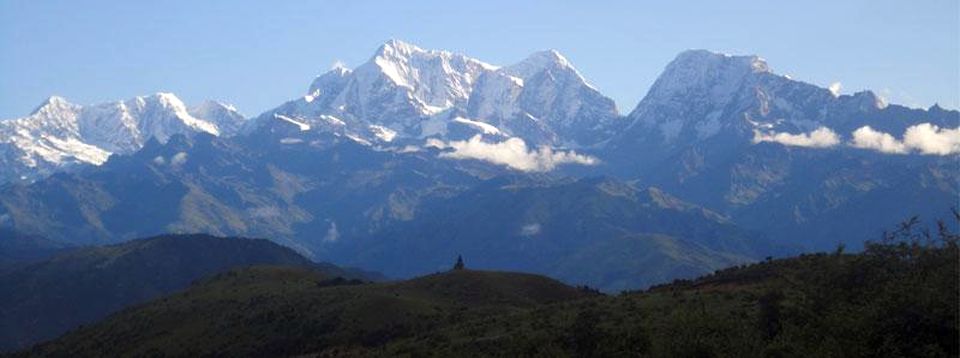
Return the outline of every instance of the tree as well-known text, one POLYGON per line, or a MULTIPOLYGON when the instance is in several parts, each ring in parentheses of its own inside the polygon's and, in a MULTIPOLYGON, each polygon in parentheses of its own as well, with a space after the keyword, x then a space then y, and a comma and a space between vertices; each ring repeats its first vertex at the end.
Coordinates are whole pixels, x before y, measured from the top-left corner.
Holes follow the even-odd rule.
POLYGON ((458 255, 457 261, 456 262, 453 268, 453 270, 463 270, 464 268, 464 263, 461 255, 458 255))

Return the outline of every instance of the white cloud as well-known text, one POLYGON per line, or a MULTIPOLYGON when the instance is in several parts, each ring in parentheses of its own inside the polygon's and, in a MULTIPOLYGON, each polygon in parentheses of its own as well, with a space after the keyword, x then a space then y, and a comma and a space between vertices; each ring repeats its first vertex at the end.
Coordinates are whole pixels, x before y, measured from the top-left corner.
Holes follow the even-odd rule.
POLYGON ((835 82, 831 83, 828 87, 828 90, 831 92, 834 97, 838 97, 840 94, 842 87, 842 83, 838 81, 839 82, 835 82))
POLYGON ((534 223, 530 224, 527 224, 521 227, 520 234, 522 236, 533 236, 539 234, 541 231, 541 225, 538 223, 534 223))
POLYGON ((898 154, 903 154, 907 153, 907 147, 891 135, 883 132, 877 131, 868 126, 864 126, 856 130, 852 134, 853 137, 851 145, 857 148, 870 149, 885 153, 898 154))
POLYGON ((754 143, 765 142, 774 142, 789 146, 811 147, 818 148, 825 148, 834 146, 840 143, 840 137, 832 130, 825 127, 820 127, 809 133, 794 134, 783 132, 770 132, 764 133, 758 130, 754 130, 754 143))
POLYGON ((593 165, 597 163, 597 159, 571 151, 556 151, 548 146, 541 146, 537 149, 529 148, 522 139, 514 137, 498 143, 483 142, 480 135, 476 135, 468 140, 444 142, 433 138, 427 140, 427 146, 442 149, 451 149, 453 150, 441 153, 441 157, 456 159, 477 159, 508 166, 514 169, 522 171, 551 171, 558 165, 571 163, 586 165, 593 165))
POLYGON ((326 234, 323 238, 322 240, 325 242, 334 242, 338 241, 339 237, 340 236, 335 222, 331 220, 331 224, 326 234))
POLYGON ((909 147, 918 150, 921 154, 942 155, 946 155, 960 153, 960 127, 954 129, 944 128, 928 123, 923 123, 907 128, 904 135, 904 144, 909 147))
POLYGON ((162 156, 157 156, 151 161, 157 165, 162 165, 166 164, 166 161, 164 157, 162 156))
POLYGON ((944 128, 928 123, 922 123, 907 128, 903 136, 903 141, 899 140, 890 134, 875 130, 868 126, 862 127, 853 132, 852 147, 875 150, 883 153, 904 154, 914 151, 924 154, 933 155, 947 155, 960 153, 960 127, 954 129, 944 128))
POLYGON ((177 166, 181 165, 186 162, 188 156, 186 152, 179 152, 170 158, 170 165, 173 166, 177 166))

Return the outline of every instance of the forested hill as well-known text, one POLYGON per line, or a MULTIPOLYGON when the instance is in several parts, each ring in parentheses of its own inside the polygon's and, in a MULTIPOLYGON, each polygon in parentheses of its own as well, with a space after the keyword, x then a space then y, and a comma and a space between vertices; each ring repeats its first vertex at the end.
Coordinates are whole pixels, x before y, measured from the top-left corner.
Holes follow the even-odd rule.
POLYGON ((24 264, 0 272, 0 351, 27 347, 36 342, 54 338, 80 325, 93 323, 120 309, 184 289, 194 281, 236 267, 267 264, 295 266, 318 271, 330 276, 363 279, 380 277, 327 264, 314 263, 290 249, 262 239, 223 238, 204 235, 164 235, 115 245, 74 249, 34 263, 24 264))
POLYGON ((831 253, 810 254, 730 268, 693 280, 682 280, 641 291, 605 296, 535 275, 459 270, 394 283, 368 284, 338 280, 299 269, 260 267, 231 272, 203 282, 182 293, 119 313, 105 320, 19 354, 23 356, 221 355, 228 356, 348 355, 353 356, 663 356, 681 357, 840 356, 848 357, 901 356, 949 357, 958 355, 958 236, 945 229, 920 230, 910 221, 857 254, 844 253, 842 247, 831 253))

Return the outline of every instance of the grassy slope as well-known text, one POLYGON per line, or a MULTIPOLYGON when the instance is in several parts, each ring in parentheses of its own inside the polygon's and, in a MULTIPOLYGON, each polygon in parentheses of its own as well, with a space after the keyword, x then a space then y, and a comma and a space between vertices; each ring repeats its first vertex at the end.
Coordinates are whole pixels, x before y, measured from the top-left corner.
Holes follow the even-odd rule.
POLYGON ((332 265, 314 263, 290 249, 265 240, 221 238, 204 235, 168 235, 108 246, 84 248, 68 251, 48 259, 0 272, 0 350, 22 348, 43 340, 52 339, 82 324, 93 323, 128 305, 140 303, 184 289, 195 280, 239 266, 266 264, 314 267, 333 276, 368 278, 363 273, 342 269, 332 265))
POLYGON ((756 356, 956 356, 958 352, 958 251, 955 244, 944 248, 922 248, 907 246, 879 246, 857 255, 816 254, 727 269, 693 281, 682 280, 646 291, 550 305, 508 314, 465 321, 412 338, 392 342, 377 353, 449 356, 707 356, 745 357, 756 356))
POLYGON ((592 295, 541 276, 513 273, 487 272, 465 270, 427 276, 404 282, 368 284, 330 281, 330 277, 317 272, 298 268, 262 266, 231 271, 204 282, 187 291, 120 313, 93 327, 76 331, 32 353, 55 356, 104 356, 162 354, 182 356, 217 355, 240 356, 280 356, 325 350, 331 347, 346 351, 379 346, 389 341, 438 328, 462 320, 507 312, 592 295))
POLYGON ((209 355, 243 356, 336 355, 383 356, 717 356, 734 357, 769 356, 952 356, 958 355, 958 248, 956 235, 934 245, 916 238, 869 245, 863 254, 815 254, 726 269, 696 280, 682 280, 643 291, 611 296, 594 295, 539 276, 475 271, 454 271, 401 282, 354 285, 333 284, 324 276, 301 270, 274 267, 254 268, 222 275, 184 292, 123 313, 25 353, 43 356, 106 356, 160 354, 186 356, 209 355))

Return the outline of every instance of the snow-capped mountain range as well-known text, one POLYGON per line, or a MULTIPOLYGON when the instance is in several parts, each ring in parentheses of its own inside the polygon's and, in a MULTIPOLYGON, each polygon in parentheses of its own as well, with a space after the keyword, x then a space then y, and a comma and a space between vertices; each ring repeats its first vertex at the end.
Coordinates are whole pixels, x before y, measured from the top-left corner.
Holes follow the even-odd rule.
POLYGON ((957 112, 945 110, 936 105, 926 110, 909 108, 889 103, 871 91, 862 91, 849 95, 774 73, 765 60, 757 56, 734 56, 702 50, 689 50, 680 54, 668 65, 636 108, 626 116, 626 127, 608 143, 608 150, 633 153, 644 157, 626 158, 636 163, 654 164, 696 146, 700 152, 728 151, 739 145, 775 142, 786 146, 816 148, 854 148, 889 154, 910 154, 944 155, 960 153, 960 132, 957 128, 957 112))
POLYGON ((381 143, 408 140, 421 141, 425 138, 464 139, 478 134, 495 138, 518 137, 533 145, 577 147, 593 145, 608 137, 620 119, 613 101, 592 87, 561 54, 552 50, 535 53, 517 64, 503 67, 493 65, 459 54, 443 51, 427 50, 396 40, 391 40, 381 46, 369 60, 353 70, 337 66, 314 80, 305 96, 293 100, 263 114, 254 121, 254 128, 277 123, 292 123, 301 129, 320 128, 368 141, 381 143))
POLYGON ((113 153, 126 154, 136 151, 152 138, 162 142, 177 134, 208 133, 214 135, 234 135, 246 120, 232 106, 210 101, 193 108, 187 108, 179 98, 169 93, 158 93, 153 95, 136 97, 128 100, 87 106, 72 104, 63 98, 55 96, 49 98, 28 116, 16 119, 0 121, 0 164, 4 169, 0 174, 0 182, 31 181, 80 164, 101 165, 113 153))
POLYGON ((885 101, 870 91, 859 92, 853 95, 841 95, 830 90, 774 73, 763 58, 756 56, 732 56, 701 50, 692 50, 681 53, 667 67, 635 110, 628 115, 628 119, 637 132, 658 133, 665 142, 672 143, 679 141, 684 144, 712 137, 722 130, 737 128, 751 133, 755 129, 783 132, 809 132, 823 126, 848 128, 852 124, 843 122, 859 113, 875 112, 886 107, 885 101))
MULTIPOLYGON (((424 271, 446 266, 451 250, 477 250, 476 255, 492 258, 491 267, 507 267, 515 261, 560 268, 559 277, 583 271, 583 260, 603 259, 606 264, 596 275, 615 278, 651 252, 651 246, 638 245, 633 234, 666 234, 671 258, 677 247, 710 248, 713 258, 742 255, 759 258, 765 244, 727 242, 740 229, 724 226, 730 222, 786 245, 830 250, 839 241, 853 246, 876 237, 877 223, 893 223, 914 215, 937 219, 955 205, 960 174, 955 157, 960 151, 960 112, 935 106, 925 110, 888 104, 870 91, 847 95, 774 73, 763 59, 697 50, 683 52, 671 62, 635 109, 625 117, 557 51, 540 51, 513 65, 500 67, 451 52, 426 50, 398 41, 388 41, 366 62, 352 70, 339 66, 315 78, 303 95, 247 121, 230 106, 210 101, 190 109, 170 93, 84 107, 53 97, 27 117, 0 122, 0 182, 36 178, 83 163, 104 165, 22 185, 0 185, 0 227, 66 242, 87 243, 118 241, 165 232, 205 232, 220 235, 273 238, 313 256, 360 266, 390 264, 385 271, 413 273, 409 261, 424 271), (378 254, 422 252, 423 256, 398 260, 378 254), (559 173, 527 175, 554 170, 567 164, 559 173), (681 246, 672 243, 700 237, 681 246)), ((648 269, 622 276, 630 283, 648 269)), ((697 259, 696 270, 715 270, 697 259)))
POLYGON ((870 91, 847 95, 774 73, 763 59, 756 56, 733 56, 702 50, 685 51, 669 64, 638 106, 626 116, 619 115, 614 102, 591 85, 564 56, 554 50, 536 52, 514 65, 496 66, 461 54, 426 49, 392 39, 380 46, 369 60, 352 70, 340 65, 315 78, 304 95, 247 120, 230 106, 211 100, 189 109, 173 94, 163 93, 123 101, 82 107, 53 96, 27 117, 0 122, 0 164, 9 169, 0 172, 0 183, 36 179, 80 163, 101 165, 111 153, 128 153, 138 150, 152 137, 162 142, 174 134, 208 133, 216 135, 268 135, 282 143, 304 143, 303 135, 324 132, 365 144, 398 148, 429 146, 455 151, 465 147, 468 154, 454 153, 443 157, 484 159, 518 169, 535 168, 553 169, 555 163, 596 163, 600 161, 571 152, 550 150, 567 147, 601 156, 603 160, 656 163, 700 142, 720 140, 722 149, 736 143, 777 142, 781 144, 822 148, 842 145, 890 153, 948 154, 960 152, 960 133, 950 121, 957 113, 933 107, 927 112, 891 105, 870 91), (525 165, 507 163, 518 155, 525 165), (916 128, 913 139, 906 134, 916 128))

